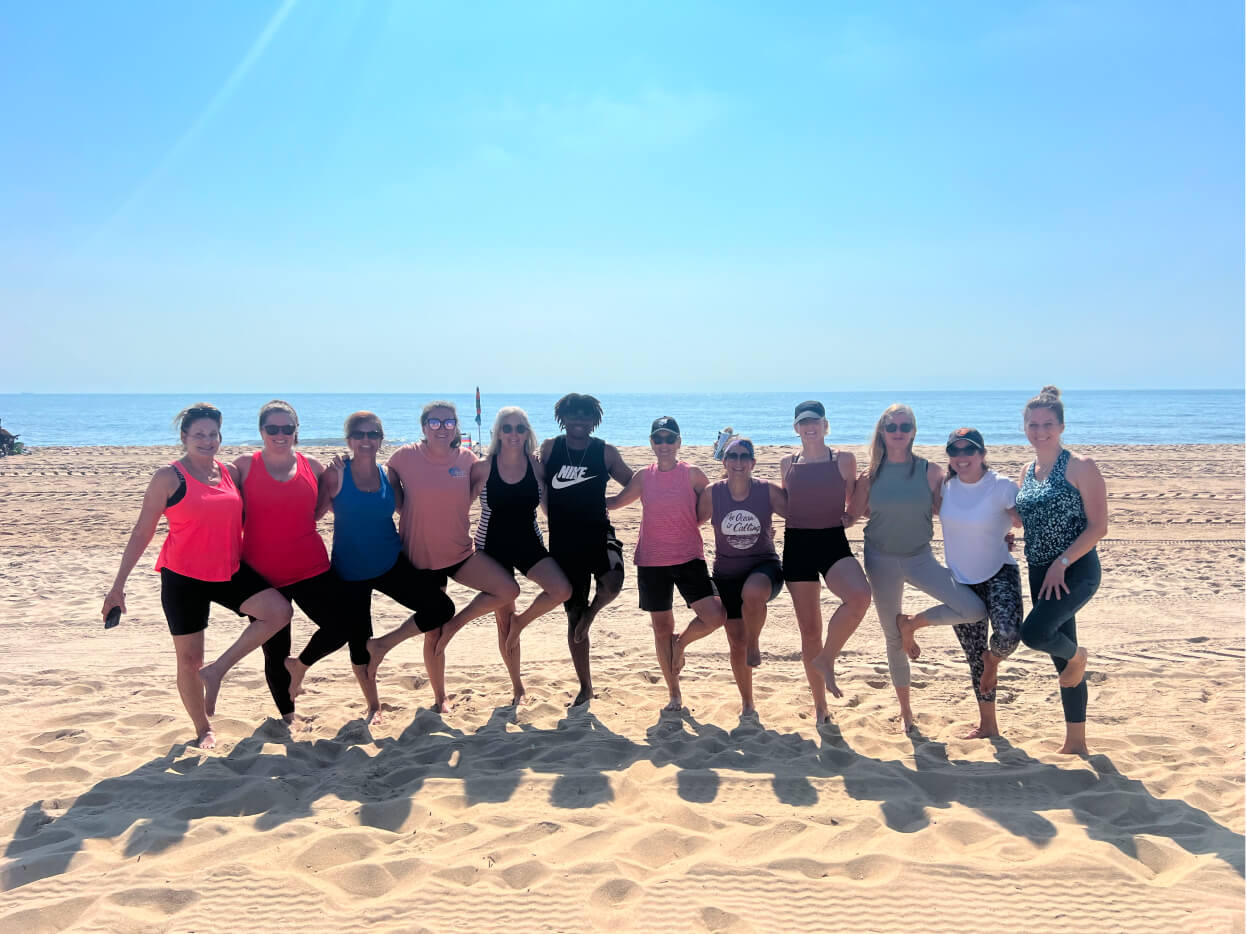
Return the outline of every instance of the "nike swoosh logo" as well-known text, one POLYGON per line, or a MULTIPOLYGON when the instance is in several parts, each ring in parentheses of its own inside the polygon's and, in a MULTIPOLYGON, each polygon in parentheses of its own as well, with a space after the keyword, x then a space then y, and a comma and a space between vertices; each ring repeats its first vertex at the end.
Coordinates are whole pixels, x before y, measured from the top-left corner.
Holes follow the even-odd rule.
POLYGON ((588 477, 582 477, 566 480, 556 477, 552 479, 550 484, 553 489, 560 490, 596 478, 592 476, 588 477))

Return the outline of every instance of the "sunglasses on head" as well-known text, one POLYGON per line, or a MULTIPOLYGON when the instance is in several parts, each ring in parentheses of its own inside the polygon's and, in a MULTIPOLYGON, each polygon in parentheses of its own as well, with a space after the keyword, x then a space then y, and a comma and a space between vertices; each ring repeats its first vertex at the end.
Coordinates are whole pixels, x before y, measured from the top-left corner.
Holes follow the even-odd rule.
POLYGON ((522 423, 512 425, 508 423, 504 423, 501 427, 502 434, 511 434, 512 432, 519 435, 523 435, 527 433, 527 426, 522 423))
POLYGON ((957 444, 946 448, 948 454, 954 457, 959 457, 972 455, 978 451, 977 446, 966 444, 957 444))
POLYGON ((660 432, 651 436, 651 441, 656 444, 674 444, 678 442, 679 436, 669 432, 660 432))
POLYGON ((349 438, 353 440, 364 440, 362 439, 379 440, 382 438, 382 432, 379 430, 369 430, 355 429, 350 431, 349 438))
POLYGON ((746 451, 731 451, 724 455, 724 460, 745 461, 752 460, 754 456, 746 451))
POLYGON ((426 420, 425 424, 434 430, 442 428, 453 429, 457 426, 457 419, 453 417, 443 418, 430 417, 426 420))
POLYGON ((279 434, 290 436, 296 432, 296 426, 287 424, 285 425, 277 425, 269 424, 264 426, 265 433, 270 436, 275 436, 279 434))
POLYGON ((898 431, 902 433, 908 433, 912 431, 914 427, 912 422, 893 423, 884 424, 884 431, 890 434, 898 431))

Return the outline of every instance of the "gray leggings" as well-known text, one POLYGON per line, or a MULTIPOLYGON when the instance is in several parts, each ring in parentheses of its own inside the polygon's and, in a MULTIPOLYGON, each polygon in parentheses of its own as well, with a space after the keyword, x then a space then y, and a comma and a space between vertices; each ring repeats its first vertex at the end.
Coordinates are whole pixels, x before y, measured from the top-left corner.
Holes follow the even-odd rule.
POLYGON ((909 584, 942 602, 921 612, 930 623, 953 625, 976 622, 985 618, 988 613, 983 602, 968 586, 955 581, 949 570, 937 562, 929 546, 912 556, 902 557, 885 554, 867 546, 864 550, 864 568, 873 592, 873 600, 885 638, 890 676, 895 687, 909 687, 911 679, 909 660, 903 648, 896 617, 902 610, 903 584, 909 584))

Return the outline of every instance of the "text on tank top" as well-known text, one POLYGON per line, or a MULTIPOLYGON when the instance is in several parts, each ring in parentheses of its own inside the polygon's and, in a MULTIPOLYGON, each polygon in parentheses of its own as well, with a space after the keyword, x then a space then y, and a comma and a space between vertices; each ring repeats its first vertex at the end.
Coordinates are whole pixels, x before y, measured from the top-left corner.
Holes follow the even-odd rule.
POLYGON ((242 558, 274 587, 281 587, 322 574, 330 568, 328 553, 316 527, 317 480, 306 458, 296 451, 296 474, 287 481, 278 481, 271 476, 263 460, 262 452, 258 451, 252 455, 249 472, 243 485, 245 512, 242 558))
POLYGON ((369 492, 359 490, 353 479, 350 458, 345 458, 342 469, 342 486, 333 501, 334 523, 331 562, 341 578, 348 581, 366 580, 380 576, 393 567, 401 551, 401 540, 394 524, 395 497, 385 470, 379 467, 380 486, 378 490, 369 492))
POLYGON ((393 468, 402 482, 404 495, 399 530, 408 558, 417 569, 439 570, 465 561, 473 552, 469 515, 471 503, 471 467, 477 458, 467 449, 455 449, 449 461, 435 462, 427 458, 424 443, 404 445, 390 457, 387 466, 393 468))
POLYGON ((478 550, 495 551, 491 546, 501 542, 513 541, 516 534, 526 536, 533 532, 540 541, 541 534, 536 514, 540 501, 540 490, 531 461, 527 459, 525 473, 519 482, 512 484, 506 482, 499 473, 497 455, 491 458, 489 476, 481 493, 481 515, 476 527, 475 546, 478 550))
POLYGON ((680 460, 670 471, 660 471, 656 463, 647 466, 641 494, 642 516, 633 562, 640 566, 673 566, 704 557, 704 547, 696 515, 696 494, 691 482, 690 465, 680 460))
MULTIPOLYGON (((155 570, 166 568, 177 574, 203 581, 228 581, 238 570, 241 562, 243 506, 242 499, 226 466, 218 461, 216 465, 220 476, 220 484, 213 486, 199 481, 187 471, 179 470, 187 486, 182 498, 164 510, 169 532, 156 559, 155 570)), ((173 462, 174 469, 178 470, 177 462, 173 462)))
POLYGON ((605 442, 596 438, 590 438, 586 449, 577 452, 568 448, 565 434, 555 438, 551 449, 548 463, 544 465, 549 525, 552 539, 560 526, 606 526, 609 521, 604 499, 610 476, 605 463, 605 442))
POLYGON ((933 536, 933 496, 927 474, 929 463, 924 459, 915 457, 908 463, 900 464, 885 462, 870 484, 869 497, 870 516, 864 531, 865 544, 876 551, 895 556, 912 556, 928 546, 933 536))
POLYGON ((711 486, 712 508, 711 521, 715 537, 714 574, 730 577, 745 575, 765 559, 778 559, 773 542, 772 513, 769 484, 759 479, 752 479, 749 491, 744 500, 734 500, 727 482, 724 478, 711 486))
POLYGON ((787 528, 818 529, 843 526, 845 513, 846 485, 837 459, 828 447, 831 457, 826 461, 805 461, 798 452, 793 459, 784 478, 784 484, 788 497, 787 528))

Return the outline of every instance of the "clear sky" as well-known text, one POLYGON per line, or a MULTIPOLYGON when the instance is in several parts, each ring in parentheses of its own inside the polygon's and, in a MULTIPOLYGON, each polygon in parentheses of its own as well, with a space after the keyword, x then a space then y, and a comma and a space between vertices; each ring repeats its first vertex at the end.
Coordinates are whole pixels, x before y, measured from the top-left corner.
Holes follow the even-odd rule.
POLYGON ((1243 385, 1243 15, 1241 2, 761 3, 700 2, 506 3, 216 0, 210 3, 7 3, 0 15, 0 291, 4 353, 0 392, 176 391, 191 387, 260 392, 453 390, 624 391, 838 388, 1234 387, 1243 385))

